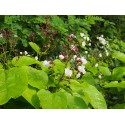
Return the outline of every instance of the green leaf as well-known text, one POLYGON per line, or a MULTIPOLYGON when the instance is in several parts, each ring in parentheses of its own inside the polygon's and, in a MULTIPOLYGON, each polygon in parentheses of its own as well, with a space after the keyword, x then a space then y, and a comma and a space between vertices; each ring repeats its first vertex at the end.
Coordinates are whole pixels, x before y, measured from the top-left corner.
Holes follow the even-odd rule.
POLYGON ((57 59, 55 60, 54 61, 54 67, 53 68, 55 73, 58 73, 63 74, 64 72, 65 66, 66 65, 59 60, 57 59))
POLYGON ((1 62, 0 65, 0 69, 3 69, 3 66, 1 62))
POLYGON ((60 34, 65 34, 68 30, 67 31, 67 26, 65 22, 64 24, 64 21, 58 16, 53 16, 53 17, 50 23, 51 23, 52 27, 54 27, 54 29, 58 30, 58 32, 62 33, 60 34))
POLYGON ((108 83, 103 86, 106 88, 110 88, 114 87, 121 88, 125 88, 125 81, 123 81, 119 83, 117 82, 119 81, 114 81, 109 83, 108 83))
POLYGON ((98 69, 96 67, 92 66, 92 63, 88 61, 88 63, 86 65, 86 69, 91 72, 95 75, 98 73, 98 69))
POLYGON ((26 28, 28 29, 24 28, 26 29, 21 30, 24 35, 28 36, 30 33, 30 29, 26 28))
POLYGON ((0 79, 0 105, 5 104, 7 101, 8 103, 8 100, 12 98, 16 98, 20 96, 21 96, 21 95, 25 90, 27 86, 27 84, 25 80, 26 78, 25 69, 22 67, 18 68, 16 67, 5 71, 2 69, 1 68, 0 79))
POLYGON ((26 66, 21 66, 23 67, 18 67, 10 68, 10 69, 5 71, 2 69, 0 69, 1 73, 0 74, 0 105, 4 104, 10 100, 8 99, 15 98, 16 98, 22 95, 22 94, 26 89, 28 84, 36 88, 41 89, 45 88, 46 90, 47 86, 48 78, 47 74, 40 70, 37 70, 37 69, 26 66))
POLYGON ((86 82, 92 85, 96 84, 95 80, 91 74, 87 72, 88 73, 84 74, 82 78, 84 84, 85 81, 86 82))
POLYGON ((74 95, 74 96, 69 93, 66 93, 67 99, 67 108, 70 109, 87 109, 88 108, 86 104, 82 98, 83 97, 81 97, 74 95))
POLYGON ((35 64, 37 63, 37 59, 36 61, 35 58, 30 57, 26 56, 21 56, 23 57, 18 58, 20 57, 14 57, 12 61, 12 64, 15 66, 26 66, 30 65, 35 64))
POLYGON ((82 89, 83 89, 83 85, 78 82, 79 81, 73 80, 71 78, 70 83, 70 87, 74 93, 75 92, 76 92, 82 89))
POLYGON ((111 74, 111 73, 108 67, 100 66, 98 67, 100 72, 104 75, 106 76, 110 76, 111 74))
POLYGON ((125 54, 121 52, 117 51, 114 51, 113 53, 113 57, 123 62, 124 64, 125 62, 125 54))
POLYGON ((125 103, 121 103, 123 104, 117 104, 111 107, 111 109, 125 109, 125 103))
POLYGON ((39 108, 40 107, 40 103, 37 95, 37 90, 35 88, 28 86, 30 87, 26 87, 28 88, 23 92, 22 96, 33 106, 36 108, 39 108))
POLYGON ((7 90, 6 86, 5 73, 4 69, 0 69, 0 105, 4 104, 9 100, 7 96, 7 90))
POLYGON ((32 48, 33 49, 39 54, 40 54, 40 48, 37 44, 33 42, 29 42, 29 44, 32 48))
POLYGON ((28 44, 27 39, 24 38, 22 39, 21 40, 24 47, 28 47, 28 44))
POLYGON ((64 92, 60 92, 52 93, 47 90, 41 89, 37 94, 39 98, 40 102, 40 106, 44 109, 65 109, 67 106, 67 100, 66 96, 64 92))
POLYGON ((90 103, 93 107, 93 108, 98 109, 106 109, 107 108, 105 100, 103 96, 96 88, 96 87, 93 86, 89 84, 85 83, 82 84, 84 84, 84 88, 83 91, 86 97, 90 103))
POLYGON ((111 75, 112 80, 121 80, 124 75, 125 75, 125 67, 117 67, 113 69, 112 76, 111 75))
POLYGON ((28 84, 36 88, 41 89, 46 89, 47 87, 48 77, 46 73, 41 70, 38 70, 34 68, 28 67, 26 69, 27 72, 28 84))
POLYGON ((4 15, 4 23, 7 24, 12 24, 12 16, 10 16, 6 15, 5 17, 4 15))
MULTIPOLYGON (((106 105, 105 99, 104 98, 100 92, 96 89, 97 88, 85 82, 82 84, 81 84, 78 82, 74 80, 70 80, 70 88, 71 88, 73 92, 75 92, 80 93, 78 92, 82 91, 87 99, 93 107, 97 109, 102 108, 107 108, 106 105)), ((84 100, 84 95, 83 98, 84 100)))

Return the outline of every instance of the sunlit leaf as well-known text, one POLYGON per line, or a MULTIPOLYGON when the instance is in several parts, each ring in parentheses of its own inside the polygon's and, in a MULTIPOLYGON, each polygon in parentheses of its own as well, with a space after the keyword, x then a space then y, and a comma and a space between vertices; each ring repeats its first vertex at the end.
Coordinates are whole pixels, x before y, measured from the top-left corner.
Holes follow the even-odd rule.
POLYGON ((66 96, 64 92, 60 92, 52 93, 47 90, 41 89, 43 90, 40 90, 37 94, 39 98, 40 102, 40 106, 44 109, 65 109, 67 106, 67 100, 66 96))

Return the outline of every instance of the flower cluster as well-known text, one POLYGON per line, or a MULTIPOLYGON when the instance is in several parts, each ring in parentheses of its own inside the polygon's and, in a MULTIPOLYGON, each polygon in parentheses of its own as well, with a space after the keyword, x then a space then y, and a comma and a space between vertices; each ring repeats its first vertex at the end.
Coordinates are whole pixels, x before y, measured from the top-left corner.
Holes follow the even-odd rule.
MULTIPOLYGON (((29 55, 27 51, 23 51, 25 52, 20 52, 19 51, 20 55, 31 56, 30 53, 29 55)), ((36 59, 34 60, 38 60, 38 56, 33 57, 36 59)))
POLYGON ((68 35, 68 41, 71 41, 75 38, 77 37, 73 34, 69 34, 71 35, 68 35))
POLYGON ((80 62, 82 63, 80 64, 78 64, 77 68, 78 70, 78 74, 77 72, 76 78, 78 78, 82 75, 80 74, 85 74, 86 73, 85 66, 83 66, 87 63, 87 59, 86 61, 85 57, 81 56, 83 57, 77 57, 76 56, 75 61, 80 62))
POLYGON ((82 47, 85 47, 86 45, 86 41, 90 47, 91 45, 92 44, 88 41, 91 41, 89 37, 83 33, 80 33, 80 35, 83 39, 82 43, 82 47))
MULTIPOLYGON (((85 66, 83 66, 87 63, 87 59, 86 61, 85 57, 81 56, 83 57, 77 57, 77 55, 73 55, 74 64, 77 65, 76 68, 77 71, 76 78, 80 78, 82 74, 85 74, 86 73, 85 66)), ((66 68, 65 71, 65 75, 71 77, 73 72, 72 71, 72 70, 66 68), (68 75, 68 73, 69 73, 69 74, 68 75)))
POLYGON ((83 33, 80 33, 80 36, 83 37, 84 40, 86 41, 90 41, 90 38, 83 33))
MULTIPOLYGON (((104 55, 109 56, 108 46, 109 46, 108 42, 104 37, 102 34, 101 36, 97 37, 97 38, 101 44, 103 46, 99 46, 100 49, 103 50, 104 55)), ((99 57, 102 58, 102 54, 100 53, 99 52, 99 57)))
POLYGON ((108 42, 108 40, 107 42, 103 35, 102 35, 99 37, 96 38, 101 42, 102 45, 106 45, 108 42))
POLYGON ((70 48, 73 53, 77 54, 79 52, 77 46, 73 45, 71 45, 70 48))
POLYGON ((81 62, 83 65, 87 63, 87 59, 86 61, 85 57, 81 56, 83 57, 77 57, 75 54, 73 57, 76 62, 81 62))
MULTIPOLYGON (((77 37, 73 34, 68 35, 68 41, 70 41, 69 46, 69 50, 66 52, 60 52, 60 54, 58 56, 59 59, 63 61, 65 61, 65 59, 70 62, 70 67, 72 68, 65 68, 65 76, 70 77, 74 74, 76 77, 77 78, 79 78, 83 75, 81 74, 85 74, 86 72, 85 67, 85 63, 86 65, 87 61, 85 57, 81 55, 79 55, 79 50, 78 46, 79 47, 78 43, 83 44, 81 45, 84 47, 87 45, 91 46, 90 39, 88 36, 83 33, 80 33, 80 35, 83 39, 83 41, 81 42, 78 40, 76 41, 77 43, 75 43, 76 38, 73 42, 74 37, 75 38, 77 37), (66 58, 67 56, 67 60, 66 58), (75 69, 75 73, 74 71, 75 69)), ((88 54, 88 51, 83 52, 86 54, 88 54)), ((64 46, 63 44, 63 48, 66 48, 65 44, 64 46)))

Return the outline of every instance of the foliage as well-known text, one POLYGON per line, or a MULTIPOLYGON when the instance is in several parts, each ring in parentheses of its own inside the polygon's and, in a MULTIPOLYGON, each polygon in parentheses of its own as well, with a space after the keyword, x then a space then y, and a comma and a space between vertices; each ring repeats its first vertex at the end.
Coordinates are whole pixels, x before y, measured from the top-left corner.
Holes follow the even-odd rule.
MULTIPOLYGON (((1 108, 26 108, 49 109, 92 109, 121 108, 125 107, 125 68, 125 45, 122 33, 124 31, 122 25, 115 21, 112 15, 110 19, 106 16, 75 16, 71 15, 65 16, 26 16, 20 15, 11 16, 5 15, 7 16, 1 16, 0 21, 0 94, 0 102, 1 108), (22 103, 22 107, 16 104, 22 103), (120 25, 120 28, 117 26, 120 25)), ((123 22, 124 17, 117 17, 123 22)))

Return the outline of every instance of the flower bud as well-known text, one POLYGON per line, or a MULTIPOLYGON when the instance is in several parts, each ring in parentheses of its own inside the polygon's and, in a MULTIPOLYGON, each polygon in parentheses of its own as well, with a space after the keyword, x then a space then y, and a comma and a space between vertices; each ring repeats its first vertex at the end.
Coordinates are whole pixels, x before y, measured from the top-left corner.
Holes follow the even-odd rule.
POLYGON ((21 55, 24 53, 20 52, 20 56, 21 55))

